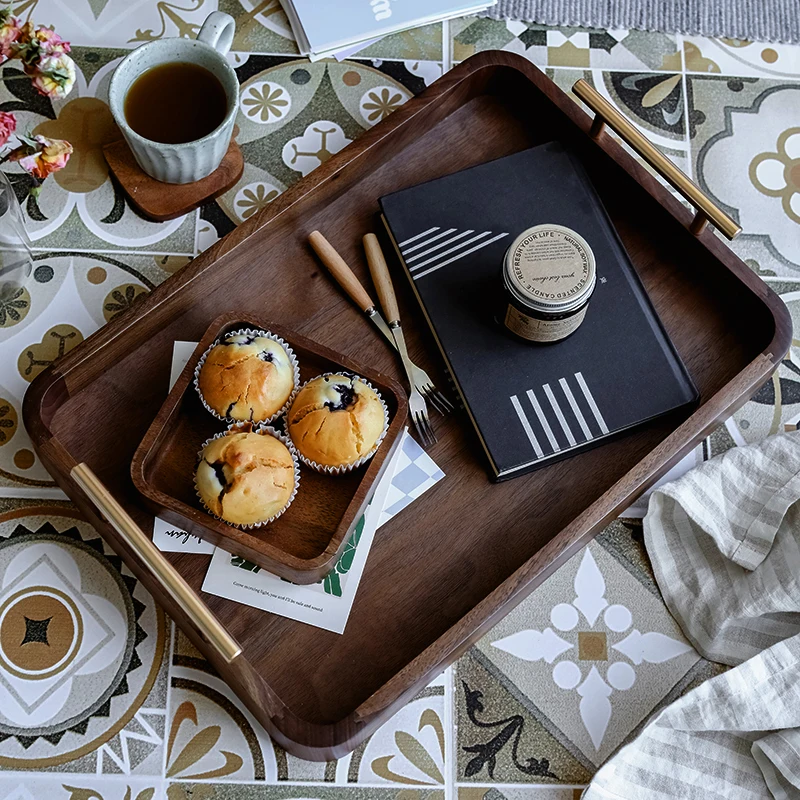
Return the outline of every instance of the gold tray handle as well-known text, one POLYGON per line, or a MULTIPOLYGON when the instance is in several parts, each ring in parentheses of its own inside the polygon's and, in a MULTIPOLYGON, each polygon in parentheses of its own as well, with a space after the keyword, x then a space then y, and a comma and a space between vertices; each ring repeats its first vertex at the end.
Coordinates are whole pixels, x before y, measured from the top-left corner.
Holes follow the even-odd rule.
POLYGON ((589 135, 596 139, 600 138, 606 123, 629 145, 640 155, 696 209, 696 214, 688 229, 695 235, 701 234, 710 221, 728 240, 734 239, 741 231, 741 227, 706 195, 693 181, 662 153, 627 119, 593 87, 583 79, 579 79, 573 86, 573 92, 596 114, 589 135))
POLYGON ((242 648, 228 632, 200 598, 117 501, 109 491, 85 463, 80 463, 71 470, 71 476, 128 546, 154 576, 174 603, 183 611, 192 625, 226 662, 230 663, 242 652, 242 648))

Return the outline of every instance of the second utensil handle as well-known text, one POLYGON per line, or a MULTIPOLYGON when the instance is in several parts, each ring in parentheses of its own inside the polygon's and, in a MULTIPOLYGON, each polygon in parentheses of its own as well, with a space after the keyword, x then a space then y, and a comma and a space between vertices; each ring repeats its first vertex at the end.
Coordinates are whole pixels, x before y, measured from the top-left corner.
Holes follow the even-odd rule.
POLYGON ((371 275, 382 307, 386 316, 387 322, 391 325, 399 321, 399 310, 390 273, 379 242, 375 234, 370 233, 363 236, 363 243, 371 275))
POLYGON ((319 231, 314 231, 308 236, 309 242, 324 265, 353 301, 365 312, 374 307, 374 303, 358 279, 347 264, 335 249, 319 231))

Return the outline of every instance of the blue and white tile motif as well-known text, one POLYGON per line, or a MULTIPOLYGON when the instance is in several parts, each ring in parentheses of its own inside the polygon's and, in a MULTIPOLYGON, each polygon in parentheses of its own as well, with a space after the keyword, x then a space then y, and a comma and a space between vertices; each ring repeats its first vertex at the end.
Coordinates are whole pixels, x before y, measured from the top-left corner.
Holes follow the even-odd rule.
POLYGON ((403 443, 398 465, 379 522, 379 527, 406 507, 444 477, 444 473, 411 436, 406 436, 403 443))

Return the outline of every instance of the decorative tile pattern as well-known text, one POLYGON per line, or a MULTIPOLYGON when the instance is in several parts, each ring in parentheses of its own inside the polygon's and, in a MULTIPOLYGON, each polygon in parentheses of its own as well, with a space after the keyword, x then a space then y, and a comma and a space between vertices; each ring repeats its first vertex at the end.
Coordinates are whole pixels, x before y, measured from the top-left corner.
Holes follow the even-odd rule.
POLYGON ((340 63, 329 60, 314 63, 284 57, 252 55, 237 70, 242 85, 237 123, 240 130, 238 137, 246 162, 243 176, 236 185, 214 202, 201 209, 198 248, 204 249, 276 197, 292 184, 336 153, 366 129, 375 124, 440 75, 441 67, 434 62, 410 62, 360 59, 340 63))
POLYGON ((719 74, 730 76, 744 76, 800 79, 800 49, 796 46, 774 43, 760 43, 743 40, 706 38, 697 36, 684 37, 683 46, 686 73, 719 74))
MULTIPOLYGON (((38 202, 26 200, 25 178, 12 167, 5 167, 19 190, 36 249, 35 271, 26 288, 0 302, 0 610, 0 740, 0 799, 32 800, 283 800, 289 798, 372 800, 576 800, 601 762, 635 734, 654 711, 723 669, 700 658, 683 638, 663 606, 641 541, 641 502, 548 580, 469 652, 351 755, 329 764, 302 762, 279 749, 188 641, 165 620, 152 599, 60 494, 37 461, 21 420, 21 398, 34 375, 440 76, 445 68, 479 51, 496 48, 523 54, 567 90, 582 76, 739 220, 745 231, 733 248, 782 296, 800 323, 800 48, 629 31, 602 31, 467 18, 388 37, 343 63, 300 59, 279 0, 18 0, 16 13, 54 26, 73 43, 79 82, 67 101, 51 102, 31 92, 10 63, 0 69, 0 104, 14 104, 22 128, 71 139, 76 149, 68 168, 47 182, 38 202), (218 8, 236 17, 237 31, 230 59, 242 84, 237 122, 246 164, 242 180, 225 195, 183 219, 158 224, 137 216, 109 179, 100 147, 118 136, 106 104, 110 72, 130 48, 155 38, 195 35, 207 13, 218 8)), ((687 464, 800 423, 800 355, 794 347, 772 381, 697 448, 687 464)), ((411 501, 397 493, 395 508, 411 501)))
POLYGON ((456 748, 457 766, 456 781, 463 782, 513 784, 535 783, 588 783, 594 771, 590 762, 571 749, 541 715, 521 700, 522 696, 479 656, 479 651, 474 650, 457 663, 453 702, 457 709, 458 726, 456 748))
POLYGON ((736 78, 705 76, 687 77, 687 85, 691 87, 689 114, 694 123, 691 133, 691 143, 694 171, 700 186, 725 208, 743 226, 743 233, 733 244, 733 249, 764 275, 796 276, 800 270, 800 130, 800 83, 758 78, 736 78))
POLYGON ((81 775, 74 778, 48 777, 42 773, 35 776, 0 776, 0 796, 5 800, 39 800, 44 797, 53 800, 161 800, 165 797, 162 781, 158 779, 130 777, 120 780, 112 780, 96 777, 90 774, 81 775))
MULTIPOLYGON (((554 734, 573 750, 573 756, 597 768, 621 744, 628 732, 637 726, 652 708, 699 659, 664 607, 659 595, 643 584, 600 545, 594 542, 536 591, 477 645, 474 656, 498 681, 511 686, 531 713, 548 722, 554 734)), ((467 713, 474 724, 476 715, 468 713, 471 699, 466 697, 467 713)), ((465 773, 475 769, 468 764, 465 773)))
POLYGON ((51 497, 54 484, 36 457, 21 418, 22 397, 32 379, 56 358, 64 354, 162 280, 175 268, 169 257, 135 254, 94 255, 67 251, 36 252, 32 278, 24 289, 0 301, 0 363, 10 366, 0 373, 0 486, 13 486, 33 490, 38 488, 51 490, 39 494, 51 497))
POLYGON ((56 0, 35 0, 13 3, 17 12, 24 19, 32 16, 38 24, 44 20, 74 45, 130 48, 154 39, 174 36, 194 37, 208 14, 217 8, 217 0, 114 0, 71 0, 67 3, 56 0))
POLYGON ((278 0, 218 0, 218 9, 231 15, 236 21, 236 30, 232 50, 243 55, 246 60, 248 53, 260 53, 298 55, 298 50, 291 33, 291 28, 278 0))
POLYGON ((275 750, 269 738, 236 697, 206 666, 196 664, 191 667, 180 667, 181 657, 177 650, 171 673, 171 699, 169 711, 168 740, 166 756, 166 777, 190 780, 205 779, 229 779, 273 782, 279 777, 275 750))
POLYGON ((361 746, 337 765, 337 778, 343 780, 346 773, 348 783, 376 783, 380 785, 397 784, 412 786, 444 786, 447 771, 445 762, 444 687, 434 685, 423 692, 394 718, 391 723, 378 730, 365 745, 361 746))
MULTIPOLYGON (((309 794, 308 789, 300 786, 264 786, 216 783, 212 785, 206 784, 174 784, 170 785, 167 791, 167 800, 294 800, 308 800, 309 794)), ((444 800, 444 794, 442 790, 431 789, 375 788, 348 787, 344 788, 322 787, 314 787, 312 797, 316 800, 444 800)))
POLYGON ((478 52, 491 49, 500 49, 521 54, 539 66, 583 68, 660 71, 660 70, 681 71, 681 56, 676 38, 665 34, 628 30, 608 31, 570 27, 553 28, 510 20, 494 20, 470 17, 450 22, 452 42, 451 57, 454 62, 459 62, 478 52))
POLYGON ((6 770, 58 768, 62 772, 88 772, 100 774, 140 774, 161 776, 165 720, 168 627, 162 611, 112 551, 71 507, 21 507, 0 513, 0 731, 0 766, 6 770))
POLYGON ((487 635, 456 667, 455 701, 458 715, 457 752, 459 782, 518 784, 525 782, 579 785, 589 780, 597 765, 632 737, 656 710, 725 668, 702 659, 686 641, 664 607, 643 546, 640 522, 632 520, 613 523, 585 550, 573 558, 487 635), (620 591, 621 604, 608 590, 620 591), (589 652, 580 647, 588 642, 589 652))
MULTIPOLYGON (((735 413, 731 422, 743 442, 751 443, 759 441, 769 435, 785 430, 797 429, 800 419, 800 340, 794 339, 789 353, 771 379, 753 396, 752 400, 735 413)), ((800 280, 768 278, 764 278, 774 291, 781 296, 790 311, 795 331, 800 329, 800 280)))
POLYGON ((173 657, 166 766, 166 778, 187 780, 210 779, 246 781, 334 783, 339 785, 360 784, 375 785, 444 786, 447 770, 445 759, 445 680, 437 680, 354 752, 336 762, 324 763, 305 762, 288 754, 272 742, 264 730, 185 637, 178 632, 173 657))

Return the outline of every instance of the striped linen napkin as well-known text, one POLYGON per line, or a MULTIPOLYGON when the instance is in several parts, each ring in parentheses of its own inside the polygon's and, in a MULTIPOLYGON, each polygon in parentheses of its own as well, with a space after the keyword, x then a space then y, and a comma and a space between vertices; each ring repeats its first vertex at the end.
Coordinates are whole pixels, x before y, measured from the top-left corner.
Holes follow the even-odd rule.
POLYGON ((800 432, 790 432, 769 438, 756 445, 733 449, 653 492, 644 522, 645 542, 663 598, 687 637, 706 658, 736 667, 710 680, 657 714, 634 741, 603 766, 584 795, 584 800, 671 798, 709 800, 716 798, 800 798, 800 501, 800 432))

